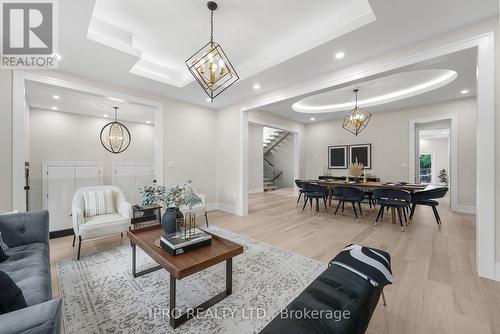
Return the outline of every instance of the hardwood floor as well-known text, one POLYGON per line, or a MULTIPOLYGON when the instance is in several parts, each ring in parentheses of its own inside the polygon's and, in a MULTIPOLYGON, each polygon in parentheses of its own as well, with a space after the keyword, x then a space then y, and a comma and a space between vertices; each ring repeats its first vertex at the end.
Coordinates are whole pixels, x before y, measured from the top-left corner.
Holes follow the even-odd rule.
MULTIPOLYGON (((392 224, 390 214, 385 216, 383 222, 373 226, 377 211, 364 205, 359 224, 355 222, 353 211, 346 206, 344 214, 333 215, 335 207, 326 213, 323 206, 319 215, 312 213, 308 207, 302 214, 302 205, 296 205, 296 196, 290 188, 249 196, 249 216, 241 217, 218 211, 209 213, 210 223, 276 246, 326 263, 348 244, 358 243, 383 249, 391 254, 395 283, 385 288, 388 306, 379 304, 372 319, 367 333, 375 334, 390 333, 500 333, 500 283, 480 278, 475 274, 475 234, 474 215, 450 213, 448 199, 442 199, 439 209, 443 223, 443 230, 438 230, 431 208, 417 208, 413 222, 403 233, 398 225, 392 224)), ((60 259, 76 257, 76 250, 71 247, 72 237, 51 240, 51 259, 54 294, 58 295, 55 262, 60 259)), ((82 256, 128 243, 128 239, 117 236, 83 243, 82 256)))

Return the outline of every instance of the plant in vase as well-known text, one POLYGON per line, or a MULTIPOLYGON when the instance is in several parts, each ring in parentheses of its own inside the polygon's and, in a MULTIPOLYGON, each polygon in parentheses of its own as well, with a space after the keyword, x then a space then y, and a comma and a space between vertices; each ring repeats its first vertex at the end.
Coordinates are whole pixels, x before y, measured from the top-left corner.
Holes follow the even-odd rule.
POLYGON ((362 176, 364 171, 364 167, 363 164, 356 162, 355 162, 348 167, 348 172, 349 176, 352 176, 356 181, 357 182, 361 176, 362 176))
POLYGON ((166 208, 161 220, 161 223, 165 233, 168 234, 176 232, 176 220, 184 217, 180 209, 183 206, 187 206, 190 210, 196 205, 202 203, 202 201, 198 195, 193 190, 191 181, 188 181, 181 185, 160 186, 154 185, 144 187, 141 193, 143 196, 143 205, 149 205, 156 204, 161 205, 166 208))

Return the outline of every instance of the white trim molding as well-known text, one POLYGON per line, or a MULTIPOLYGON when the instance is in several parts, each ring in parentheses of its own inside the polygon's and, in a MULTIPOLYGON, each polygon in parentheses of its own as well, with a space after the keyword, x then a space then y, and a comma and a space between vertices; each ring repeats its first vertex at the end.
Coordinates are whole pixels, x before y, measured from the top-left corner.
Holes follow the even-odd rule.
POLYGON ((495 275, 494 280, 499 281, 500 283, 500 262, 496 262, 495 265, 495 275))
POLYGON ((476 214, 476 206, 472 205, 464 205, 458 204, 456 208, 455 212, 467 214, 476 214))

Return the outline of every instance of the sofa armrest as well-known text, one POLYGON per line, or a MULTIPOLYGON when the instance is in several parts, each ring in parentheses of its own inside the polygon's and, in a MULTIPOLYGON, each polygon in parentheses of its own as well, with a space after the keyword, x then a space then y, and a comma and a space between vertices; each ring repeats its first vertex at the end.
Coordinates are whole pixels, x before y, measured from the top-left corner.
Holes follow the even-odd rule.
POLYGON ((15 311, 0 315, 0 334, 40 333, 41 334, 59 334, 61 307, 61 299, 55 299, 42 303, 38 304, 15 311))
POLYGON ((126 218, 132 218, 132 206, 130 203, 124 202, 120 202, 122 203, 119 203, 117 208, 118 214, 126 218))
POLYGON ((42 210, 42 211, 19 213, 0 215, 0 232, 2 232, 2 239, 9 247, 13 247, 33 243, 49 243, 49 215, 48 211, 42 210))

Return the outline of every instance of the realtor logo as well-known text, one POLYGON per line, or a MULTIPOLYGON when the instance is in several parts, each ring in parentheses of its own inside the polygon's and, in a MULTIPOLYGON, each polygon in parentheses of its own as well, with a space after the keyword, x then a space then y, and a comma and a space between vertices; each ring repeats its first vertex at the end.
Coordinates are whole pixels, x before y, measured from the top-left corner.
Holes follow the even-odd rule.
POLYGON ((50 1, 43 1, 26 3, 13 0, 3 0, 1 8, 2 26, 2 56, 1 67, 7 69, 46 68, 55 68, 57 64, 57 57, 54 53, 55 32, 54 15, 54 3, 50 1))

